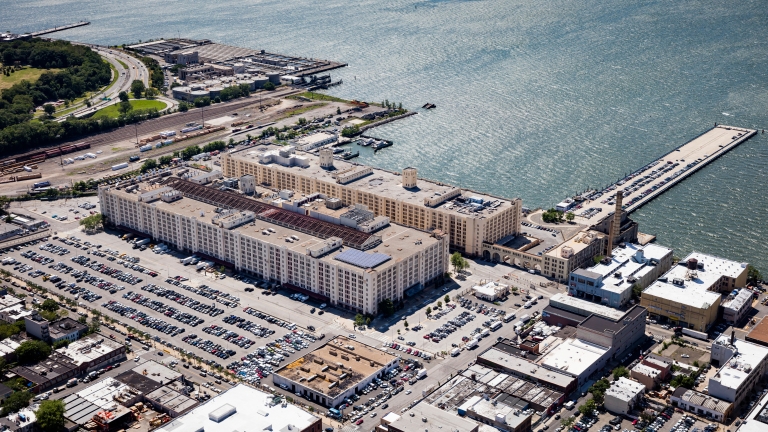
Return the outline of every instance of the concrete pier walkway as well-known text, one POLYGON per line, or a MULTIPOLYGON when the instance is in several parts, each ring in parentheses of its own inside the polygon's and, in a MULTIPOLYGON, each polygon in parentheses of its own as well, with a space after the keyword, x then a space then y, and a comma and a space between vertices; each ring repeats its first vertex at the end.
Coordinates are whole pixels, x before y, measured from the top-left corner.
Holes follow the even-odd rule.
POLYGON ((656 160, 599 192, 594 193, 581 203, 581 208, 572 210, 576 215, 579 222, 593 224, 600 222, 613 213, 616 190, 624 190, 623 211, 630 213, 646 204, 716 159, 750 138, 758 132, 754 130, 723 125, 718 125, 656 160))

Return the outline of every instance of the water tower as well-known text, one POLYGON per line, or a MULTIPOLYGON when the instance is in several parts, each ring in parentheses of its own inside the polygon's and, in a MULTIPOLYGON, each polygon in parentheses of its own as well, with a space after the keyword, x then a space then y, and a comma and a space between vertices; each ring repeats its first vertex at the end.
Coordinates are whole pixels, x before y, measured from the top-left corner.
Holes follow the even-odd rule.
POLYGON ((409 167, 402 170, 402 186, 407 189, 414 188, 417 186, 417 169, 415 168, 409 167))
POLYGON ((326 169, 331 169, 334 167, 333 162, 333 152, 330 148, 325 148, 320 150, 320 167, 326 169))

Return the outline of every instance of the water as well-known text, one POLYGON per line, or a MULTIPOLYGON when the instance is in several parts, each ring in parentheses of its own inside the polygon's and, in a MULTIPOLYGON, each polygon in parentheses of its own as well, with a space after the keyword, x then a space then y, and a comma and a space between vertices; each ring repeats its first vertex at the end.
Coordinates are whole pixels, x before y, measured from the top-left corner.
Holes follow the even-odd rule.
MULTIPOLYGON (((429 101, 439 108, 375 129, 373 135, 394 140, 397 144, 374 155, 364 151, 359 161, 397 170, 412 164, 422 176, 508 197, 520 196, 528 207, 551 206, 569 194, 608 183, 703 132, 716 122, 756 128, 768 128, 768 15, 763 1, 720 2, 711 0, 674 2, 617 0, 613 2, 544 0, 539 2, 508 0, 442 1, 244 1, 211 2, 206 0, 113 2, 45 0, 21 2, 1 1, 0 30, 36 30, 88 18, 92 25, 58 34, 62 38, 106 44, 120 44, 161 37, 209 38, 223 43, 346 62, 351 66, 331 73, 345 84, 330 91, 336 96, 377 101, 388 99, 414 109, 429 101)), ((768 273, 768 258, 762 252, 768 240, 768 224, 763 220, 768 208, 763 191, 768 190, 766 135, 757 136, 635 213, 642 232, 657 234, 659 243, 673 247, 679 257, 694 249, 755 264, 768 273)))

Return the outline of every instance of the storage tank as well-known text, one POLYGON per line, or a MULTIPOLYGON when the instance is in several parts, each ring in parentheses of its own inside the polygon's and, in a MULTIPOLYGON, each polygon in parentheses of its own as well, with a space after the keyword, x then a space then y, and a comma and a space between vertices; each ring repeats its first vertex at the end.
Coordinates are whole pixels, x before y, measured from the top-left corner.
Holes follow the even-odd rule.
POLYGON ((147 145, 140 147, 139 148, 140 152, 143 152, 151 150, 153 148, 152 144, 147 144, 147 145))
POLYGON ((206 90, 195 90, 190 93, 191 100, 193 101, 199 98, 202 98, 209 97, 209 92, 206 90))
POLYGON ((252 91, 256 89, 255 86, 254 81, 252 80, 240 80, 236 83, 239 85, 248 85, 249 89, 252 91))
POLYGON ((266 76, 262 75, 259 75, 253 79, 254 84, 255 88, 259 89, 263 88, 263 87, 269 80, 266 76))
POLYGON ((183 86, 179 86, 172 89, 172 94, 173 98, 178 99, 186 99, 189 94, 192 91, 190 87, 183 86))
POLYGON ((697 270, 698 266, 698 260, 695 258, 690 258, 687 263, 687 268, 690 270, 697 270))
POLYGON ((214 86, 209 88, 209 97, 213 99, 214 98, 219 97, 223 88, 224 87, 218 86, 214 86))
POLYGON ((276 85, 279 85, 280 83, 280 74, 278 73, 267 73, 266 75, 268 80, 272 83, 276 85))

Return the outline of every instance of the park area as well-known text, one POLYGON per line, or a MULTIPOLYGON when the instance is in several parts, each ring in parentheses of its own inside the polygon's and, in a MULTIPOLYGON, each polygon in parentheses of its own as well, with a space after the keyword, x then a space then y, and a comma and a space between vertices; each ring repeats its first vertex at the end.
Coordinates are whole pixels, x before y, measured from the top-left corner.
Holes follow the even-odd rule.
MULTIPOLYGON (((159 111, 166 108, 166 103, 158 100, 129 100, 133 110, 140 110, 156 108, 159 111)), ((116 118, 120 115, 119 104, 113 104, 94 113, 93 118, 107 117, 112 118, 116 118)))
POLYGON ((8 75, 0 74, 0 90, 6 89, 24 80, 31 82, 35 82, 44 72, 56 73, 61 69, 41 69, 29 67, 25 67, 20 70, 18 70, 8 75))

